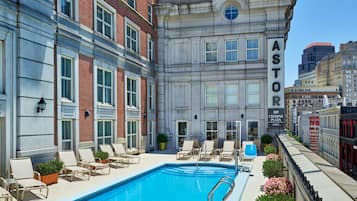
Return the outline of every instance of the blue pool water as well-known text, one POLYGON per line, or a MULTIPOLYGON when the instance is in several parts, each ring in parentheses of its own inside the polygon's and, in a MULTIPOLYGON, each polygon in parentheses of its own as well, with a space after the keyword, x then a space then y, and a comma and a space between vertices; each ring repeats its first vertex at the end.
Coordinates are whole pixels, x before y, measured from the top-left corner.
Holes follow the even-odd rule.
MULTIPOLYGON (((194 165, 165 165, 161 167, 132 179, 114 185, 79 199, 78 201, 206 201, 208 193, 217 182, 224 176, 229 176, 235 179, 235 172, 233 167, 229 166, 198 166, 198 168, 194 165)), ((225 194, 228 190, 228 186, 223 184, 217 190, 214 195, 214 200, 222 200, 225 194)))

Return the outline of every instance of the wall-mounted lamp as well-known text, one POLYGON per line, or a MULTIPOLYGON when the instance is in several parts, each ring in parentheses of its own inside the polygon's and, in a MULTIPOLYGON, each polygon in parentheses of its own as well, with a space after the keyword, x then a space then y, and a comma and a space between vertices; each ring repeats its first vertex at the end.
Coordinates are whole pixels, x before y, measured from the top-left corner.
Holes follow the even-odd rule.
POLYGON ((42 96, 40 100, 37 104, 37 110, 38 114, 39 112, 43 112, 46 108, 46 103, 43 97, 42 96))
POLYGON ((143 113, 143 117, 145 120, 146 116, 146 112, 143 113))
POLYGON ((87 108, 84 113, 85 118, 89 117, 90 116, 90 112, 87 108))
POLYGON ((244 119, 244 114, 242 112, 241 117, 241 119, 244 119))
POLYGON ((194 119, 197 119, 199 117, 196 115, 194 115, 194 119))

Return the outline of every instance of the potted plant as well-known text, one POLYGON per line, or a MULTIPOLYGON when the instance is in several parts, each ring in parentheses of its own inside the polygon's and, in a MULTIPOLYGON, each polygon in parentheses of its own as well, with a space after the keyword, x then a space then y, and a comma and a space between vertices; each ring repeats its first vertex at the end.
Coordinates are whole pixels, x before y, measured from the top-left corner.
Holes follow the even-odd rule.
POLYGON ((261 140, 262 148, 264 149, 265 146, 272 143, 273 142, 273 138, 272 136, 268 134, 265 134, 261 136, 261 140))
POLYGON ((50 161, 42 163, 38 163, 36 166, 35 170, 40 173, 41 177, 35 176, 36 179, 40 180, 44 183, 48 185, 52 184, 57 183, 59 173, 63 167, 63 162, 62 162, 58 160, 54 160, 50 161))
POLYGON ((168 140, 167 135, 162 133, 161 133, 157 135, 157 142, 159 145, 159 149, 161 150, 165 150, 166 148, 166 144, 168 140))
POLYGON ((97 151, 95 154, 95 158, 99 159, 101 163, 105 164, 108 163, 109 154, 107 152, 97 151))
POLYGON ((277 152, 277 148, 275 146, 271 145, 268 145, 264 147, 264 152, 266 155, 274 153, 275 155, 277 152))
POLYGON ((269 178, 274 177, 279 177, 283 176, 283 163, 281 161, 271 160, 267 160, 263 162, 263 174, 264 176, 269 178))

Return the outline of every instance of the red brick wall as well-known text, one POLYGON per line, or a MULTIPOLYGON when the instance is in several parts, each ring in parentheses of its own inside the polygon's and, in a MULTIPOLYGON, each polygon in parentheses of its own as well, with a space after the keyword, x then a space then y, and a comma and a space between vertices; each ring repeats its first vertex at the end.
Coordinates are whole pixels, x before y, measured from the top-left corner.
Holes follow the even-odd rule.
POLYGON ((93 29, 93 0, 79 0, 79 20, 80 24, 82 24, 90 28, 91 29, 93 29))
POLYGON ((94 141, 93 134, 93 124, 94 122, 93 117, 94 113, 93 108, 93 99, 94 101, 93 92, 93 59, 89 57, 79 54, 79 111, 79 131, 80 135, 79 137, 80 141, 94 141), (90 112, 90 116, 85 118, 83 113, 87 110, 91 111, 90 112))
MULTIPOLYGON (((149 24, 146 20, 148 15, 147 12, 147 0, 137 0, 136 4, 137 10, 145 19, 140 16, 123 2, 116 0, 106 0, 106 2, 116 9, 117 15, 116 17, 117 21, 117 25, 116 29, 117 35, 117 42, 125 47, 125 22, 124 15, 134 23, 139 26, 141 31, 140 36, 140 56, 146 56, 147 54, 146 44, 147 38, 147 32, 151 35, 155 42, 155 49, 156 47, 157 35, 156 31, 153 26, 149 24)), ((154 14, 153 22, 154 20, 154 26, 156 23, 156 18, 154 14)))
POLYGON ((141 113, 141 130, 142 136, 146 136, 147 134, 147 82, 146 78, 142 77, 141 78, 141 113), (145 114, 145 119, 144 117, 145 114))
POLYGON ((117 137, 122 138, 126 137, 125 136, 125 78, 123 70, 119 69, 117 71, 117 99, 118 97, 117 104, 117 137))

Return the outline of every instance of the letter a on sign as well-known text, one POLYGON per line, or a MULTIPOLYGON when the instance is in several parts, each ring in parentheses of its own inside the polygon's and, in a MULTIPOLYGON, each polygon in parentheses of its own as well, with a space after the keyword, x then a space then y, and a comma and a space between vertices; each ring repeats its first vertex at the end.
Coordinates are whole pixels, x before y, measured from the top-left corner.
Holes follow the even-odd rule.
POLYGON ((275 40, 273 46, 272 51, 280 51, 280 49, 279 44, 277 40, 275 40))

